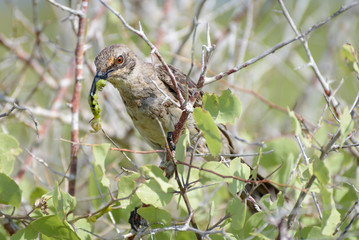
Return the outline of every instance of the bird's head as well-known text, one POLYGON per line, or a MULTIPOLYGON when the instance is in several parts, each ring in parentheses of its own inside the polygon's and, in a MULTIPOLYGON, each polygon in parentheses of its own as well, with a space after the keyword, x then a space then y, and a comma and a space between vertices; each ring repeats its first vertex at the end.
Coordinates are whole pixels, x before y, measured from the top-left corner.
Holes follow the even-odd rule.
POLYGON ((136 65, 137 59, 136 55, 127 46, 119 44, 112 45, 107 47, 100 52, 95 59, 96 71, 96 75, 94 79, 95 84, 100 78, 106 80, 116 85, 118 81, 126 81, 131 73, 132 73, 136 65))

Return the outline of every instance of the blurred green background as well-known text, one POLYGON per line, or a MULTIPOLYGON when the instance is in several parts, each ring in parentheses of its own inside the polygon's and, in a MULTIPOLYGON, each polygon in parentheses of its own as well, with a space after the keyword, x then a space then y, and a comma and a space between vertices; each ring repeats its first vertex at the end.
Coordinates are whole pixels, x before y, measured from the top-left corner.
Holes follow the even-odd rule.
MULTIPOLYGON (((70 144, 62 139, 71 140, 71 111, 69 105, 73 96, 74 75, 73 71, 76 40, 77 18, 43 0, 20 0, 14 1, 0 0, 0 114, 9 111, 14 100, 28 111, 14 111, 10 116, 0 118, 0 131, 12 135, 18 140, 23 151, 18 158, 12 177, 16 177, 20 168, 29 155, 28 151, 47 162, 50 166, 60 172, 65 173, 70 161, 70 144), (31 118, 30 111, 38 122, 39 135, 31 118), (59 104, 54 111, 54 101, 59 104)), ((206 25, 209 24, 212 43, 216 43, 216 49, 210 61, 207 77, 226 70, 262 53, 276 44, 294 38, 295 34, 283 15, 277 1, 266 0, 250 1, 207 0, 201 9, 198 19, 197 35, 193 42, 191 34, 180 53, 175 53, 190 29, 194 16, 199 7, 199 1, 128 1, 111 1, 111 6, 119 11, 130 24, 137 28, 140 21, 147 36, 157 47, 168 63, 173 62, 176 67, 187 73, 191 65, 191 49, 194 48, 194 68, 190 77, 197 82, 200 71, 201 50, 206 41, 206 25)), ((263 98, 283 108, 294 110, 307 120, 313 131, 317 125, 318 130, 310 137, 317 147, 326 143, 329 135, 336 129, 336 122, 327 108, 323 90, 308 64, 308 59, 300 42, 295 41, 252 65, 215 83, 205 86, 204 91, 219 93, 228 88, 242 101, 242 114, 234 126, 228 126, 233 134, 249 142, 264 143, 270 148, 293 147, 293 162, 300 150, 296 146, 290 119, 287 113, 270 106, 263 98), (275 146, 278 139, 284 141, 283 145, 275 146)), ((352 105, 358 91, 358 81, 340 53, 342 45, 350 42, 355 48, 359 48, 359 6, 341 14, 310 34, 307 38, 315 61, 333 91, 337 89, 335 96, 340 103, 340 108, 352 105)), ((83 142, 96 144, 110 141, 101 133, 89 133, 92 116, 87 101, 89 91, 94 74, 94 58, 101 49, 111 44, 122 43, 133 49, 138 56, 151 61, 149 48, 142 39, 126 29, 119 20, 98 1, 90 1, 87 16, 84 76, 82 86, 80 114, 80 137, 83 142)), ((147 150, 151 149, 134 128, 119 95, 113 87, 108 85, 99 96, 104 130, 120 147, 136 150, 147 150)), ((325 19, 344 5, 353 1, 289 0, 285 3, 299 30, 304 33, 308 28, 325 19)), ((37 161, 27 166, 25 176, 20 183, 25 186, 23 199, 27 199, 36 185, 51 190, 56 182, 63 177, 55 175, 37 161)), ((80 203, 78 211, 85 212, 92 207, 88 197, 88 185, 91 172, 88 161, 92 161, 91 147, 81 146, 79 156, 77 196, 80 203)), ((111 178, 115 180, 123 167, 130 167, 128 162, 120 152, 111 152, 106 162, 111 178)), ((159 163, 158 155, 128 155, 139 165, 159 163)), ((270 170, 280 165, 282 156, 275 157, 262 158, 262 164, 270 170)), ((258 146, 238 142, 241 153, 258 152, 258 146)), ((59 1, 62 4, 76 8, 76 1, 59 1)), ((355 174, 348 177, 355 182, 355 174)), ((349 161, 353 160, 353 156, 348 154, 349 161)), ((283 181, 278 175, 274 180, 283 181)), ((309 152, 317 151, 313 147, 309 152)))

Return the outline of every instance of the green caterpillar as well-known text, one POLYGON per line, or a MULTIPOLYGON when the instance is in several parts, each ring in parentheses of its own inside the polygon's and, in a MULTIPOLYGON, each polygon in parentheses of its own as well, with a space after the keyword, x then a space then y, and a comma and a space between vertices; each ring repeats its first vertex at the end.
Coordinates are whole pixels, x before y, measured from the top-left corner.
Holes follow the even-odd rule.
POLYGON ((90 107, 94 117, 90 122, 91 126, 93 130, 94 131, 90 130, 92 132, 97 132, 102 128, 101 125, 101 120, 100 116, 101 110, 98 101, 98 92, 102 90, 106 85, 107 81, 102 79, 97 78, 95 77, 94 81, 93 81, 88 99, 90 107))

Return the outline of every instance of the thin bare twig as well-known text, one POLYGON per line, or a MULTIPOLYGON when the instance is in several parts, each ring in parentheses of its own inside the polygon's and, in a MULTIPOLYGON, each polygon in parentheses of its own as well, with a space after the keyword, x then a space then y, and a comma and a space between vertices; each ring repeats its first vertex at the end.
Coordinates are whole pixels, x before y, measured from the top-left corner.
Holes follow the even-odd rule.
MULTIPOLYGON (((161 123, 157 118, 157 121, 160 127, 160 129, 165 140, 166 146, 166 161, 172 161, 173 166, 175 175, 175 179, 179 188, 181 197, 182 197, 185 203, 187 210, 188 214, 192 217, 189 218, 191 223, 193 227, 197 229, 197 224, 193 214, 193 210, 187 195, 187 186, 183 186, 180 180, 178 171, 176 163, 173 152, 169 149, 169 145, 166 139, 166 133, 165 133, 161 123)), ((200 235, 196 232, 196 236, 198 240, 200 240, 201 239, 200 235)), ((168 167, 168 166, 169 165, 165 166, 168 167)))
POLYGON ((50 166, 49 165, 46 161, 38 157, 35 154, 31 153, 27 148, 26 150, 31 156, 31 157, 39 162, 47 168, 52 172, 58 175, 63 177, 64 178, 70 178, 64 174, 60 172, 59 172, 50 166))
POLYGON ((253 18, 253 6, 254 4, 252 0, 248 0, 246 5, 247 7, 246 11, 247 15, 246 13, 247 20, 246 18, 246 24, 240 46, 239 53, 238 61, 241 62, 243 62, 245 54, 248 44, 251 32, 252 32, 253 18))
POLYGON ((62 10, 83 18, 87 16, 86 15, 84 11, 82 10, 75 10, 66 6, 63 5, 59 3, 54 0, 45 0, 47 1, 53 5, 61 9, 62 10))
POLYGON ((306 165, 310 164, 309 163, 309 159, 310 160, 307 156, 304 150, 304 148, 299 136, 297 135, 295 135, 295 137, 297 141, 302 154, 304 160, 306 165))
POLYGON ((142 236, 159 233, 159 232, 170 231, 190 231, 195 233, 195 234, 200 236, 200 239, 205 239, 208 235, 213 234, 222 234, 226 239, 230 239, 225 232, 224 227, 220 230, 205 230, 205 231, 189 226, 189 222, 192 218, 192 214, 190 214, 187 219, 184 225, 175 225, 167 227, 153 229, 149 229, 142 232, 137 235, 135 239, 140 239, 141 235, 142 236))
MULTIPOLYGON (((197 88, 192 94, 194 98, 194 100, 189 102, 187 102, 187 106, 185 107, 185 111, 183 111, 173 133, 173 142, 176 144, 186 122, 188 116, 191 111, 192 113, 193 106, 197 98, 200 95, 198 89, 202 89, 203 86, 205 81, 205 76, 207 72, 208 63, 211 56, 215 47, 211 42, 209 24, 207 24, 207 45, 203 45, 202 48, 201 69, 201 71, 199 79, 197 83, 197 88)), ((186 80, 187 82, 188 80, 188 76, 186 80)))
MULTIPOLYGON (((253 64, 258 61, 273 53, 283 47, 301 38, 303 38, 307 36, 312 32, 318 28, 322 26, 340 14, 354 7, 359 4, 359 1, 356 1, 348 5, 344 6, 343 6, 336 12, 326 19, 316 24, 311 27, 304 33, 291 39, 284 41, 281 42, 272 47, 261 54, 251 59, 224 72, 222 72, 212 77, 206 78, 205 84, 209 84, 215 81, 217 81, 244 68, 248 67, 249 65, 253 64)), ((330 96, 330 92, 328 92, 329 94, 330 96)))
POLYGON ((81 219, 87 218, 98 215, 98 214, 102 214, 106 212, 106 211, 110 211, 111 206, 115 204, 117 202, 128 199, 135 194, 138 188, 138 186, 136 186, 136 188, 132 190, 132 191, 128 196, 121 198, 112 199, 105 205, 101 208, 94 212, 79 216, 69 221, 69 223, 73 224, 74 223, 81 219))
MULTIPOLYGON (((181 52, 184 46, 190 37, 193 31, 194 33, 196 28, 197 28, 199 16, 204 5, 206 1, 207 0, 201 0, 198 4, 195 15, 194 15, 192 23, 190 28, 187 34, 183 39, 180 45, 175 53, 175 56, 180 55, 181 52)), ((175 64, 176 58, 172 58, 174 59, 171 62, 171 64, 175 64)))
MULTIPOLYGON (((49 116, 48 117, 40 127, 38 137, 33 145, 32 147, 31 145, 30 151, 34 152, 34 150, 43 139, 50 128, 52 122, 54 118, 53 115, 55 115, 59 110, 61 106, 61 102, 65 96, 71 81, 71 76, 73 73, 74 69, 71 67, 67 72, 65 77, 61 80, 60 88, 59 88, 55 97, 51 105, 51 108, 49 112, 49 116)), ((17 174, 16 179, 18 181, 22 179, 25 173, 26 167, 27 166, 31 164, 32 160, 32 156, 30 155, 28 156, 27 156, 24 162, 26 164, 23 164, 17 174)))
MULTIPOLYGON (((289 175, 286 183, 288 186, 290 182, 295 171, 296 170, 302 155, 301 151, 298 155, 298 156, 294 164, 294 166, 289 175)), ((286 194, 287 189, 288 188, 284 188, 282 191, 284 196, 285 192, 286 194)))
POLYGON ((207 71, 208 65, 209 60, 216 46, 212 45, 210 35, 210 28, 208 23, 206 32, 207 36, 207 44, 202 46, 201 68, 201 71, 199 79, 197 84, 197 88, 200 89, 202 88, 204 84, 207 71))
MULTIPOLYGON (((271 150, 267 151, 259 153, 251 153, 235 154, 218 154, 218 156, 223 157, 233 158, 234 157, 247 157, 258 156, 268 154, 270 154, 274 152, 274 150, 271 150)), ((203 154, 194 154, 194 156, 207 157, 212 155, 209 153, 205 153, 203 154)))
MULTIPOLYGON (((288 222, 287 224, 288 228, 289 228, 293 219, 297 214, 298 210, 306 195, 309 190, 316 179, 316 175, 312 175, 306 185, 302 190, 303 190, 300 194, 291 212, 288 217, 288 222)), ((327 155, 330 151, 335 142, 339 139, 340 135, 340 128, 338 128, 336 132, 332 137, 325 147, 322 150, 322 152, 319 159, 322 161, 326 158, 327 155)))
POLYGON ((340 229, 340 228, 342 225, 353 211, 356 210, 357 207, 359 202, 357 200, 348 211, 347 211, 345 215, 337 225, 335 230, 332 235, 335 235, 340 229))
POLYGON ((353 217, 349 223, 346 227, 345 229, 339 237, 338 240, 340 240, 344 239, 345 235, 349 230, 351 227, 351 225, 355 222, 353 221, 359 217, 359 212, 357 212, 353 217))
POLYGON ((246 183, 253 183, 257 184, 268 183, 281 187, 289 187, 302 191, 306 191, 305 189, 301 189, 295 186, 291 186, 284 184, 278 183, 268 179, 258 180, 250 180, 242 178, 235 176, 223 175, 212 170, 207 169, 193 165, 190 164, 185 162, 179 161, 175 161, 176 163, 182 165, 193 168, 198 169, 198 170, 208 172, 225 179, 233 179, 246 183))
MULTIPOLYGON (((152 150, 146 151, 134 150, 121 148, 115 147, 111 147, 108 149, 115 151, 120 151, 133 153, 140 154, 148 154, 164 152, 166 151, 162 149, 156 150, 152 150)), ((68 142, 68 143, 80 145, 87 146, 96 146, 101 144, 92 144, 80 142, 73 142, 73 141, 61 138, 58 139, 61 141, 68 142)))
POLYGON ((33 58, 13 43, 13 41, 7 38, 2 34, 0 34, 0 44, 9 50, 20 60, 26 64, 33 69, 50 88, 55 89, 58 87, 57 80, 52 77, 42 66, 35 58, 33 58))
POLYGON ((16 110, 20 111, 24 111, 28 112, 28 113, 32 120, 35 126, 36 132, 38 134, 39 134, 38 127, 38 122, 31 111, 31 110, 27 109, 29 108, 19 106, 17 103, 13 102, 13 105, 9 111, 4 113, 0 114, 0 118, 10 116, 13 111, 16 110))
MULTIPOLYGON (((337 117, 340 115, 340 110, 338 107, 339 104, 332 94, 332 92, 327 82, 321 73, 309 49, 307 40, 305 38, 306 34, 300 34, 295 24, 285 6, 282 0, 278 0, 284 15, 290 25, 302 44, 309 60, 309 64, 313 70, 319 81, 326 95, 328 96, 337 117)), ((305 191, 300 193, 296 203, 288 217, 288 221, 287 226, 290 227, 294 217, 297 214, 298 210, 308 191, 314 182, 317 176, 312 175, 305 187, 305 191)), ((319 160, 323 161, 336 141, 340 138, 340 126, 336 132, 325 147, 323 149, 319 160)), ((343 9, 349 9, 359 4, 359 1, 354 4, 351 4, 345 7, 341 7, 338 11, 330 16, 327 20, 323 21, 316 26, 318 27, 322 26, 326 22, 343 12, 343 9)), ((311 27, 307 32, 311 31, 316 28, 311 27)))

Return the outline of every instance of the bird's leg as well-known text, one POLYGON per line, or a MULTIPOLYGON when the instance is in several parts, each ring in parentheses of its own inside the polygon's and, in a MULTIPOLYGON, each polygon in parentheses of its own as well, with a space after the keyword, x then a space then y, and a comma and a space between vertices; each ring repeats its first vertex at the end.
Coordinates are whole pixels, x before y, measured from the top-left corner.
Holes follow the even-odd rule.
POLYGON ((168 132, 167 135, 167 142, 170 150, 173 151, 176 149, 176 146, 174 142, 173 141, 173 132, 168 132))
POLYGON ((135 207, 135 208, 132 212, 131 210, 130 216, 128 222, 130 223, 132 231, 138 232, 141 228, 149 226, 147 221, 138 214, 137 211, 139 208, 140 207, 135 207))
POLYGON ((168 132, 167 134, 167 138, 168 148, 170 149, 167 149, 166 154, 164 154, 161 162, 159 167, 165 172, 165 175, 168 179, 172 177, 174 172, 174 164, 171 158, 172 154, 170 153, 175 150, 176 146, 173 141, 173 132, 168 132))

